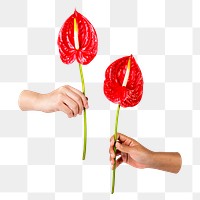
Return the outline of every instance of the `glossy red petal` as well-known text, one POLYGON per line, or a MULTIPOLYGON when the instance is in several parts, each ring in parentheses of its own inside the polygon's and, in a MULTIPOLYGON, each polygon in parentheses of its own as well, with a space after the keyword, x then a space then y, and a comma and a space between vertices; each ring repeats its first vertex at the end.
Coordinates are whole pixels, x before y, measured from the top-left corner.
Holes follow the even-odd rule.
POLYGON ((143 79, 141 71, 135 60, 132 56, 128 56, 121 58, 112 63, 107 69, 105 74, 104 89, 104 93, 105 95, 111 102, 119 104, 123 107, 132 107, 138 104, 140 101, 142 97, 143 91, 143 79), (122 86, 124 78, 126 73, 127 65, 129 58, 131 59, 130 72, 128 79, 128 81, 126 86, 122 86))
POLYGON ((61 60, 66 64, 71 64, 76 59, 79 63, 84 65, 88 64, 93 60, 97 53, 98 47, 98 41, 96 32, 94 28, 90 22, 82 15, 76 11, 65 21, 65 22, 60 30, 57 43, 58 44, 61 60), (75 17, 78 25, 78 31, 79 49, 75 49, 74 38, 74 19, 75 17))

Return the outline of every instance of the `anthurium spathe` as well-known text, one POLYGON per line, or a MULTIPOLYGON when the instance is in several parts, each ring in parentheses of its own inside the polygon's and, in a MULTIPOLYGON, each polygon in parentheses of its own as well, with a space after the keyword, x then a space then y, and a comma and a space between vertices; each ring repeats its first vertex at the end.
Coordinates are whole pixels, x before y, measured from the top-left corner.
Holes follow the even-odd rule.
POLYGON ((138 104, 140 101, 142 97, 143 91, 143 80, 141 71, 133 56, 131 55, 132 56, 127 56, 119 59, 112 63, 107 69, 105 74, 104 89, 104 93, 107 98, 112 102, 118 104, 123 107, 132 107, 138 104))
POLYGON ((66 64, 72 64, 76 59, 78 63, 85 65, 89 64, 94 58, 96 56, 98 49, 98 40, 96 32, 93 26, 92 25, 85 17, 75 10, 75 11, 64 23, 60 30, 57 43, 58 43, 60 56, 61 60, 66 64))

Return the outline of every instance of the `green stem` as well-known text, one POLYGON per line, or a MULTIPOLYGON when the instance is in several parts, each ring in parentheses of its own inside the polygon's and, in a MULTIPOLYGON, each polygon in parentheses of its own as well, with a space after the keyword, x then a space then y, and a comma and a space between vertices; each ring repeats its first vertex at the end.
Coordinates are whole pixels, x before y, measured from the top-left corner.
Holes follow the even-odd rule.
MULTIPOLYGON (((84 140, 83 149, 82 160, 85 160, 86 155, 87 139, 87 121, 86 110, 84 107, 84 140)), ((85 86, 83 72, 82 68, 82 64, 79 64, 80 78, 81 76, 82 90, 82 91, 85 96, 85 86)))
POLYGON ((82 86, 82 91, 85 96, 85 86, 83 73, 82 66, 83 65, 79 63, 79 68, 81 80, 82 86))
MULTIPOLYGON (((115 124, 114 137, 114 141, 116 145, 117 137, 118 122, 120 107, 120 105, 118 105, 116 113, 115 124)), ((112 189, 111 194, 115 193, 114 192, 115 184, 115 180, 116 166, 116 158, 115 156, 114 163, 114 167, 112 175, 112 189)), ((116 154, 116 148, 114 145, 114 151, 116 154)))

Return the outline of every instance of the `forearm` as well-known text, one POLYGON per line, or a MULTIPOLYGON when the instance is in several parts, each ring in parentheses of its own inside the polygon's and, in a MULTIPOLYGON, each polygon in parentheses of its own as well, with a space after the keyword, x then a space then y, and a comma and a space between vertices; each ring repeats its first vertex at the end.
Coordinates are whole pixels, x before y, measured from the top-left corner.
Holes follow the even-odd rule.
POLYGON ((25 91, 22 91, 19 97, 18 103, 21 110, 26 111, 32 110, 41 111, 41 101, 43 97, 43 95, 39 93, 27 90, 23 90, 25 91))
POLYGON ((182 160, 180 154, 176 152, 154 152, 152 155, 151 163, 149 167, 150 168, 156 169, 173 173, 178 173, 180 170, 182 164, 182 160))

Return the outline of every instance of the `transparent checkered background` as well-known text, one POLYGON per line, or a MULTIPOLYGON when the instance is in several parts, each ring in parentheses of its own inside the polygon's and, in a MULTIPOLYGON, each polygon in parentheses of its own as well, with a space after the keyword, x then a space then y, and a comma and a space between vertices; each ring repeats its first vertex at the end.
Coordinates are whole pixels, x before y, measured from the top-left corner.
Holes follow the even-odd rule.
POLYGON ((200 71, 200 0, 194 0, 78 0, 7 0, 0 2, 0 199, 5 200, 103 200, 147 200, 151 199, 158 200, 200 200, 200 71), (137 107, 120 110, 119 131, 135 138, 148 148, 157 151, 178 151, 182 154, 183 164, 180 174, 176 175, 150 169, 138 170, 123 164, 117 171, 116 184, 116 191, 114 195, 110 195, 111 178, 108 150, 110 136, 113 132, 116 105, 112 104, 104 97, 102 88, 104 79, 104 72, 108 65, 117 58, 131 54, 135 56, 143 74, 145 83, 143 99, 137 107), (17 103, 19 93, 24 89, 28 89, 45 93, 65 84, 69 84, 81 90, 77 63, 67 66, 60 62, 56 42, 59 29, 63 23, 73 12, 75 8, 91 21, 97 31, 99 40, 99 48, 98 55, 89 65, 84 67, 87 95, 89 99, 90 108, 88 112, 88 145, 86 161, 82 162, 82 116, 70 120, 62 113, 20 112, 17 103))

